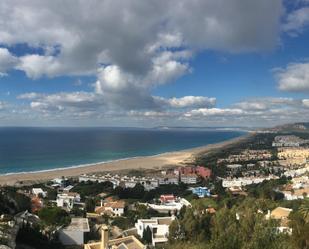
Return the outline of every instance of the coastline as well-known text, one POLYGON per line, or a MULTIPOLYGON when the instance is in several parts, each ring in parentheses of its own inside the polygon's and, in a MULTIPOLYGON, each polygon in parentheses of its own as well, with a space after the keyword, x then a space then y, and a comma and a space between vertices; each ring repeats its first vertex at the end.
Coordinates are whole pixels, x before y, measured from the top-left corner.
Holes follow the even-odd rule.
POLYGON ((0 175, 0 185, 8 185, 10 186, 18 184, 32 184, 47 181, 55 178, 64 176, 67 177, 75 177, 81 174, 100 172, 111 172, 138 169, 160 169, 166 166, 178 165, 181 166, 194 161, 195 157, 202 153, 207 153, 212 150, 221 148, 238 142, 246 139, 254 133, 248 133, 239 137, 221 142, 179 151, 168 152, 156 155, 135 157, 103 162, 92 164, 75 166, 64 168, 58 168, 33 172, 11 173, 0 175))

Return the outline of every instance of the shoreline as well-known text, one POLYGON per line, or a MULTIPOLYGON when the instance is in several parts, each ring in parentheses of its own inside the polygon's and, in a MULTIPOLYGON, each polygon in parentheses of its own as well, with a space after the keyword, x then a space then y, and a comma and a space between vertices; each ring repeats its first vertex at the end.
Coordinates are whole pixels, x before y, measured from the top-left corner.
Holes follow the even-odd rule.
POLYGON ((252 132, 247 134, 221 142, 193 148, 177 151, 167 152, 155 155, 126 158, 103 162, 66 167, 31 172, 9 173, 0 175, 0 186, 7 185, 11 186, 18 184, 30 184, 39 183, 59 177, 75 177, 82 174, 101 172, 110 172, 130 170, 138 169, 151 170, 160 169, 167 166, 179 166, 192 163, 197 156, 202 153, 207 153, 214 149, 216 149, 233 144, 246 139, 250 136, 252 136, 252 132))

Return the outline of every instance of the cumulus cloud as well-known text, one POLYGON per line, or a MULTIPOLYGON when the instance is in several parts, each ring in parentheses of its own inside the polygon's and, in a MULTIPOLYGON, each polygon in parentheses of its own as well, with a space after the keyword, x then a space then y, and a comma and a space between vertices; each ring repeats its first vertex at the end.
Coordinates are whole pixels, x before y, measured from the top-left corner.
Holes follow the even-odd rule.
MULTIPOLYGON (((190 60, 202 50, 213 50, 231 53, 269 50, 278 44, 278 35, 280 31, 280 19, 282 12, 282 0, 235 0, 200 0, 190 1, 184 0, 158 1, 148 2, 137 0, 122 1, 118 0, 68 1, 47 1, 31 0, 26 2, 15 0, 2 0, 0 4, 0 38, 1 42, 0 55, 0 74, 6 73, 13 68, 24 71, 29 78, 52 77, 67 75, 91 75, 96 77, 93 92, 79 92, 46 94, 42 93, 25 93, 18 97, 33 111, 60 118, 70 114, 80 118, 93 116, 99 119, 104 116, 114 117, 145 118, 173 120, 184 119, 189 123, 191 118, 196 122, 206 120, 215 121, 227 118, 248 121, 252 117, 273 121, 277 119, 282 120, 288 107, 295 119, 307 113, 307 100, 296 101, 287 98, 257 99, 243 101, 225 108, 216 108, 216 98, 201 96, 189 96, 165 98, 152 95, 153 89, 161 85, 168 84, 183 76, 192 72, 190 60), (13 56, 8 49, 17 44, 26 44, 30 49, 23 54, 13 56), (296 106, 304 108, 297 111, 296 106)), ((280 90, 293 91, 309 91, 308 78, 308 63, 291 64, 275 72, 280 90)), ((287 32, 300 32, 307 25, 306 8, 289 14, 283 28, 287 32)))
POLYGON ((17 96, 17 99, 26 99, 28 100, 37 99, 45 95, 38 93, 34 92, 30 92, 28 93, 24 93, 17 96))
POLYGON ((203 116, 218 116, 235 115, 239 115, 244 114, 244 111, 241 109, 233 109, 225 108, 227 109, 215 108, 201 108, 199 109, 194 109, 184 114, 186 117, 203 116))
POLYGON ((153 87, 170 82, 186 73, 190 70, 188 64, 181 61, 176 61, 177 58, 180 59, 187 56, 187 53, 175 52, 176 53, 168 52, 163 52, 154 57, 151 63, 151 70, 144 75, 138 75, 124 71, 118 65, 110 65, 99 69, 97 76, 97 80, 95 84, 95 92, 101 95, 109 105, 121 107, 127 109, 151 109, 160 107, 155 99, 150 93, 153 87))
POLYGON ((18 96, 19 99, 29 102, 29 111, 26 104, 21 108, 16 109, 19 117, 23 115, 31 115, 39 120, 42 114, 44 119, 53 122, 61 122, 64 120, 76 120, 80 123, 90 119, 98 124, 109 122, 124 122, 131 125, 149 125, 153 126, 160 125, 179 125, 179 124, 192 126, 223 125, 250 125, 255 126, 259 125, 266 126, 289 122, 304 121, 309 121, 309 106, 309 99, 277 98, 257 98, 245 100, 248 103, 253 103, 247 107, 244 102, 237 103, 225 108, 214 107, 216 99, 202 96, 186 96, 178 98, 164 98, 150 95, 153 99, 156 105, 156 109, 128 109, 116 107, 112 108, 98 93, 86 92, 79 92, 67 93, 63 92, 54 94, 28 93, 18 96), (257 104, 264 103, 262 107, 257 104))
MULTIPOLYGON (((162 69, 158 66, 155 71, 152 65, 157 53, 163 50, 173 51, 174 48, 186 48, 190 50, 203 49, 212 49, 233 52, 262 50, 269 49, 276 45, 282 6, 280 0, 273 0, 247 1, 245 5, 241 0, 232 0, 227 2, 223 0, 199 0, 195 1, 173 0, 168 2, 161 0, 150 3, 137 0, 123 1, 118 0, 65 2, 59 0, 51 1, 40 1, 34 0, 25 2, 16 0, 5 0, 0 3, 0 35, 2 44, 9 46, 21 43, 26 44, 31 47, 42 48, 45 54, 30 54, 21 56, 18 68, 25 71, 29 77, 36 78, 45 75, 51 77, 61 75, 94 73, 99 65, 116 65, 124 71, 139 75, 153 71, 154 75, 162 69)), ((184 65, 177 60, 168 62, 163 68, 172 70, 176 67, 180 70, 184 65)), ((159 76, 158 80, 166 81, 159 76)))
POLYGON ((0 76, 2 76, 6 75, 7 70, 12 69, 16 64, 18 60, 15 56, 10 53, 8 49, 0 47, 0 76))
POLYGON ((3 101, 0 101, 0 111, 4 109, 6 105, 3 101))
POLYGON ((270 97, 266 98, 256 98, 245 101, 239 102, 233 105, 236 107, 245 110, 267 110, 275 107, 282 106, 298 105, 301 102, 292 98, 277 98, 270 97))
POLYGON ((287 18, 286 23, 283 24, 283 31, 288 32, 290 35, 295 36, 296 36, 303 32, 304 28, 309 25, 309 7, 304 7, 299 9, 298 9, 288 14, 287 18))
POLYGON ((185 97, 175 98, 176 97, 167 99, 160 97, 156 97, 156 98, 159 103, 160 101, 162 105, 166 105, 171 107, 174 108, 190 108, 209 107, 213 107, 216 103, 216 98, 212 98, 201 96, 183 96, 185 97))
POLYGON ((309 99, 303 99, 302 102, 303 106, 307 108, 309 108, 309 99))
POLYGON ((275 76, 277 78, 278 82, 279 89, 285 91, 291 91, 296 92, 309 91, 309 65, 308 61, 303 63, 293 63, 289 64, 286 68, 281 68, 274 70, 275 76))
MULTIPOLYGON (((202 96, 186 96, 178 98, 166 98, 149 95, 140 96, 137 102, 127 99, 132 97, 130 95, 124 99, 118 98, 118 95, 116 99, 124 102, 123 103, 110 100, 113 95, 110 94, 106 95, 102 92, 95 93, 91 92, 63 92, 52 94, 46 94, 31 92, 17 96, 18 99, 28 101, 30 106, 33 110, 52 113, 57 112, 76 112, 85 113, 91 111, 99 115, 102 110, 103 112, 115 115, 117 113, 123 116, 142 116, 149 117, 157 115, 157 116, 166 117, 176 110, 204 107, 211 107, 215 105, 216 99, 202 96), (152 104, 146 108, 148 106, 143 102, 141 103, 141 97, 148 97, 148 101, 152 104), (131 103, 130 105, 125 107, 127 103, 131 103)), ((119 94, 118 88, 115 94, 119 94)), ((138 95, 134 94, 133 99, 138 95)), ((181 115, 181 111, 177 113, 181 115)), ((138 90, 137 94, 141 92, 138 90)))
POLYGON ((23 93, 16 98, 30 101, 30 106, 33 110, 51 114, 55 112, 81 112, 93 110, 98 110, 103 104, 102 99, 93 93, 85 92, 58 93, 54 94, 47 94, 37 93, 31 92, 33 93, 23 93))

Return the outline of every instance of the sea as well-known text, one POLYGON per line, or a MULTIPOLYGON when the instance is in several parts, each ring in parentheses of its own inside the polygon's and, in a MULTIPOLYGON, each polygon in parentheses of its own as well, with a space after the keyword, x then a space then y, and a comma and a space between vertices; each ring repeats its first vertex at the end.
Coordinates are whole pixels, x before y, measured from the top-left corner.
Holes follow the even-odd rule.
POLYGON ((25 172, 33 172, 51 170, 56 170, 62 168, 75 167, 104 162, 142 156, 148 156, 197 147, 220 142, 244 135, 246 132, 238 130, 203 129, 187 128, 155 128, 149 129, 133 128, 41 128, 5 127, 0 129, 0 175, 25 172))

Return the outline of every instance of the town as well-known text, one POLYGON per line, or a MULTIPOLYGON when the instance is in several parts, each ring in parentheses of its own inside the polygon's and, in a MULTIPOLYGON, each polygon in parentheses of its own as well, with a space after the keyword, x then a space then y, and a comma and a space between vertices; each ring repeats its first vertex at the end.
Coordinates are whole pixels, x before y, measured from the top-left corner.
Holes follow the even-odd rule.
MULTIPOLYGON (((241 243, 267 243, 264 248, 309 248, 309 208, 308 204, 309 182, 309 133, 297 134, 287 134, 276 131, 265 133, 252 134, 245 140, 197 157, 194 164, 168 165, 162 169, 146 170, 134 170, 122 172, 101 172, 81 175, 69 178, 64 177, 30 185, 2 186, 0 192, 0 248, 80 248, 89 249, 126 248, 130 249, 149 248, 240 248, 241 243), (235 241, 228 240, 229 234, 236 234, 235 241), (246 233, 241 236, 242 230, 246 225, 246 233), (251 222, 253 227, 249 228, 251 222)), ((253 244, 247 248, 255 248, 253 244)))

